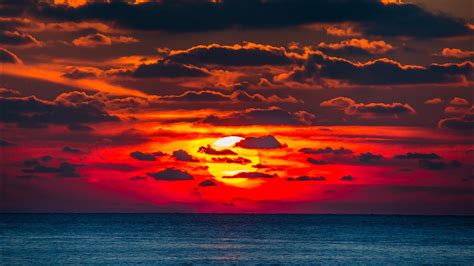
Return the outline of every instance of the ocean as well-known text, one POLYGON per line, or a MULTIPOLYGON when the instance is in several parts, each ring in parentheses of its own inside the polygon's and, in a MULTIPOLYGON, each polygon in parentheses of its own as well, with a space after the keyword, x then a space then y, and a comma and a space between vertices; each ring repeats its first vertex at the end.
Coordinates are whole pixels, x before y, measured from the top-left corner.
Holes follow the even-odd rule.
POLYGON ((0 214, 0 265, 19 264, 203 264, 279 264, 284 265, 385 264, 407 265, 428 264, 451 264, 474 265, 474 217, 436 216, 333 215, 321 215, 193 214, 0 214))

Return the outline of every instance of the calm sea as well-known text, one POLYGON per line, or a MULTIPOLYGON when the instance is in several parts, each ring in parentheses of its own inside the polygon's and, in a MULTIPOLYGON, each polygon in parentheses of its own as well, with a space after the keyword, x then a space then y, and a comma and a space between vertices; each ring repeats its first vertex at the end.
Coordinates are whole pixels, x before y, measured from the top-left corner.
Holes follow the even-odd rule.
POLYGON ((171 214, 0 214, 0 264, 183 264, 322 264, 451 264, 474 265, 474 217, 335 215, 269 215, 171 214))

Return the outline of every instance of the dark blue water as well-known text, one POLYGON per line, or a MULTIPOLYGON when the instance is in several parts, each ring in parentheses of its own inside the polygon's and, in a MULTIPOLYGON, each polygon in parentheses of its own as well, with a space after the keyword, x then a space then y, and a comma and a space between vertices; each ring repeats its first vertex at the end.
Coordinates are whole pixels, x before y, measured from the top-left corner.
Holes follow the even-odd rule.
POLYGON ((176 214, 1 214, 0 252, 0 264, 160 264, 308 264, 433 264, 455 264, 472 265, 474 261, 474 217, 385 216, 327 215, 232 215, 176 214))

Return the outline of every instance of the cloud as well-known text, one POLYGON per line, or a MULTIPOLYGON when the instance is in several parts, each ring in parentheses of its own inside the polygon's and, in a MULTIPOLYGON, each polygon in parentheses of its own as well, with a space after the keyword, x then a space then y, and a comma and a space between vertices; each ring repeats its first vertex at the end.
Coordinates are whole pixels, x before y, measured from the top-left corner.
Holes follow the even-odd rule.
POLYGON ((303 148, 299 150, 301 152, 307 154, 329 154, 340 155, 351 154, 353 153, 351 150, 341 147, 338 149, 334 149, 330 147, 327 147, 323 149, 321 148, 316 149, 308 148, 303 148))
POLYGON ((145 180, 148 178, 145 176, 134 176, 129 178, 131 179, 129 180, 134 181, 138 181, 145 180))
POLYGON ((289 112, 277 107, 271 107, 267 109, 255 109, 251 108, 240 112, 235 112, 225 116, 219 116, 211 115, 201 120, 201 123, 224 126, 241 125, 307 125, 311 124, 315 117, 315 116, 305 111, 289 112))
POLYGON ((325 56, 322 52, 310 52, 303 66, 294 68, 293 70, 287 73, 277 75, 274 79, 276 82, 291 81, 301 83, 311 82, 324 85, 326 80, 335 80, 347 82, 348 84, 367 85, 393 85, 418 84, 464 83, 473 79, 473 75, 474 63, 468 61, 463 63, 433 64, 427 66, 407 65, 403 65, 396 61, 385 58, 375 60, 364 63, 354 62, 345 59, 325 56))
POLYGON ((275 174, 270 174, 258 172, 242 172, 232 176, 223 176, 223 178, 247 178, 251 179, 256 178, 275 178, 278 176, 275 174))
POLYGON ((0 121, 8 123, 17 123, 23 126, 31 126, 36 127, 49 124, 62 124, 66 125, 78 123, 94 123, 120 121, 117 117, 109 115, 104 109, 95 102, 90 101, 88 102, 84 101, 72 102, 71 93, 59 95, 54 101, 48 101, 39 99, 34 96, 24 97, 14 97, 6 98, 0 97, 0 107, 1 105, 0 121))
POLYGON ((353 181, 355 178, 354 177, 350 175, 345 175, 347 176, 343 176, 339 179, 342 181, 353 181))
POLYGON ((454 48, 445 48, 441 50, 440 56, 454 58, 469 59, 473 59, 474 57, 474 51, 465 51, 460 49, 454 48))
POLYGON ((155 180, 168 181, 182 181, 191 180, 195 179, 191 175, 184 171, 179 170, 179 169, 172 168, 168 168, 166 169, 156 173, 147 173, 147 175, 155 179, 155 180))
POLYGON ((187 91, 179 95, 167 95, 159 97, 159 100, 163 101, 186 102, 232 102, 237 103, 250 102, 257 103, 261 102, 266 103, 299 103, 302 101, 299 101, 293 97, 289 96, 284 98, 274 95, 267 97, 257 93, 251 94, 243 90, 237 90, 229 94, 225 94, 220 92, 209 90, 202 90, 198 91, 187 91))
POLYGON ((424 102, 426 104, 431 105, 435 105, 440 104, 444 102, 441 98, 431 98, 433 99, 429 99, 424 102))
POLYGON ((204 153, 210 155, 236 155, 238 154, 229 149, 217 150, 213 148, 209 145, 205 146, 203 146, 199 147, 198 152, 200 153, 204 153))
POLYGON ((173 61, 185 64, 200 65, 207 64, 212 65, 235 66, 252 66, 275 65, 288 65, 293 63, 293 61, 286 52, 285 48, 247 42, 242 45, 238 44, 232 45, 221 45, 217 44, 205 45, 200 45, 183 50, 170 51, 166 58, 173 61))
POLYGON ((7 49, 1 48, 0 48, 0 63, 9 63, 16 64, 20 64, 23 62, 18 58, 19 57, 7 49))
POLYGON ((319 50, 324 51, 322 52, 338 55, 345 55, 360 54, 364 55, 379 54, 384 54, 394 49, 394 47, 382 40, 374 41, 370 41, 366 39, 351 39, 349 40, 345 40, 338 43, 329 43, 321 42, 318 46, 319 50))
POLYGON ((138 42, 138 40, 132 37, 122 36, 109 36, 99 33, 83 36, 73 40, 72 43, 74 45, 80 47, 94 48, 100 46, 109 46, 113 44, 114 43, 123 43, 121 44, 129 43, 133 43, 138 42))
POLYGON ((36 39, 32 36, 30 34, 18 31, 0 30, 0 44, 12 46, 41 46, 41 43, 36 39))
POLYGON ((217 186, 217 184, 214 180, 210 179, 206 179, 208 180, 205 180, 199 183, 200 188, 201 187, 204 187, 217 186))
POLYGON ((326 181, 326 178, 322 176, 316 177, 304 176, 300 176, 295 178, 291 177, 290 177, 285 180, 290 181, 326 181))
POLYGON ((219 157, 217 158, 211 158, 212 162, 219 163, 227 163, 244 164, 248 164, 252 162, 252 161, 246 158, 241 157, 233 158, 223 157, 219 157))
POLYGON ((471 32, 465 21, 442 14, 433 14, 414 4, 384 4, 379 1, 312 1, 308 0, 294 1, 285 0, 283 1, 223 1, 216 2, 202 1, 163 1, 137 4, 133 5, 120 1, 90 3, 74 8, 43 3, 32 6, 26 4, 9 6, 9 12, 10 16, 24 12, 28 12, 35 16, 45 17, 50 20, 79 22, 84 21, 100 21, 113 23, 117 26, 139 30, 155 30, 171 32, 196 32, 229 29, 237 27, 246 29, 265 28, 272 28, 330 22, 334 23, 351 22, 359 25, 366 34, 386 36, 403 36, 419 38, 434 38, 467 35, 471 32))
POLYGON ((472 106, 468 111, 461 116, 459 117, 454 117, 442 119, 438 122, 438 127, 440 128, 444 128, 456 130, 474 130, 474 109, 472 106))
POLYGON ((131 157, 137 160, 144 161, 156 161, 156 159, 154 155, 153 154, 145 153, 139 151, 135 151, 130 153, 130 157, 131 157))
POLYGON ((189 154, 184 150, 176 150, 178 151, 173 151, 172 155, 175 159, 179 161, 196 162, 197 160, 195 159, 189 154))
POLYGON ((345 97, 338 97, 323 102, 319 105, 322 107, 335 108, 333 109, 343 110, 346 115, 355 115, 359 116, 363 118, 386 117, 393 117, 397 118, 399 115, 408 114, 416 114, 416 111, 409 104, 395 103, 388 104, 382 103, 370 103, 366 104, 362 103, 357 103, 353 100, 349 98, 345 97))
POLYGON ((319 165, 325 165, 330 163, 328 162, 323 160, 319 160, 312 158, 307 158, 307 161, 312 164, 319 165))
POLYGON ((81 154, 82 152, 81 150, 69 147, 70 146, 66 146, 61 150, 65 153, 77 154, 81 154))
POLYGON ((369 153, 371 152, 366 152, 361 154, 357 157, 360 162, 363 163, 372 163, 374 161, 378 161, 383 159, 383 156, 375 154, 369 153))
POLYGON ((420 159, 419 163, 421 167, 430 170, 443 170, 447 168, 448 166, 447 164, 441 161, 422 160, 421 161, 420 159))
POLYGON ((0 139, 0 147, 6 147, 13 146, 16 144, 3 140, 0 139))
POLYGON ((87 79, 96 78, 99 74, 101 72, 99 69, 88 67, 72 67, 67 70, 67 72, 62 75, 64 77, 70 79, 87 79))
POLYGON ((274 149, 284 147, 274 136, 268 135, 267 136, 257 137, 248 137, 235 144, 235 146, 250 149, 274 149))
POLYGON ((442 157, 434 153, 422 153, 412 152, 408 152, 408 153, 400 155, 395 155, 394 158, 397 159, 403 159, 401 160, 408 159, 425 159, 429 160, 438 159, 442 159, 442 157))
POLYGON ((57 177, 68 178, 73 178, 82 176, 77 172, 77 167, 81 166, 82 165, 73 164, 66 162, 64 162, 59 165, 59 167, 52 167, 46 166, 39 164, 30 169, 25 169, 21 170, 25 173, 32 174, 49 174, 53 173, 57 174, 57 177))
POLYGON ((359 32, 349 25, 345 25, 344 27, 335 26, 331 26, 326 28, 326 32, 328 35, 340 37, 359 37, 363 35, 361 34, 363 33, 359 32))
POLYGON ((136 78, 156 78, 160 77, 167 78, 192 77, 205 77, 211 75, 206 69, 200 68, 190 65, 186 65, 178 63, 173 62, 168 60, 159 60, 153 64, 142 64, 135 70, 130 74, 136 78))
POLYGON ((91 127, 86 125, 80 124, 74 123, 76 124, 70 124, 66 127, 70 130, 73 131, 86 132, 90 132, 94 131, 94 128, 91 127))
POLYGON ((468 106, 470 105, 469 101, 463 98, 457 97, 455 97, 451 100, 450 100, 449 104, 451 105, 460 106, 468 106))

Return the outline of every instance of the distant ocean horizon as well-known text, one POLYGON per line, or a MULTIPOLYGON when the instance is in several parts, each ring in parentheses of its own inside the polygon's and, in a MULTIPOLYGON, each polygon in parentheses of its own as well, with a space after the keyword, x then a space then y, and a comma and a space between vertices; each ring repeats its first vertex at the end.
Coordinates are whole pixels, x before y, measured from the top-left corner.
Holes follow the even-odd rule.
POLYGON ((0 260, 2 265, 21 264, 279 264, 287 265, 342 264, 410 264, 449 264, 472 265, 474 261, 474 216, 401 215, 323 214, 200 214, 178 213, 61 213, 49 214, 3 213, 0 217, 0 260))

